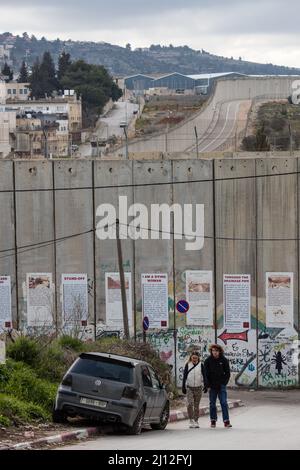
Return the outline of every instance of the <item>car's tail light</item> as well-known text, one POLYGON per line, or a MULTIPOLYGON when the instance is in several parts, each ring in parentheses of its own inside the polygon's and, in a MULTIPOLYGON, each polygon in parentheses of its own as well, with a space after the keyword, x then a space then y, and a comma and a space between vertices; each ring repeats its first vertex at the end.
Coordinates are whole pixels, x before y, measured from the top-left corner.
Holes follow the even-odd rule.
POLYGON ((125 398, 132 399, 138 399, 139 397, 139 393, 137 389, 133 387, 126 386, 123 391, 123 395, 121 395, 125 398))
POLYGON ((67 375, 63 378, 62 383, 62 385, 67 386, 72 386, 72 377, 71 375, 67 375))

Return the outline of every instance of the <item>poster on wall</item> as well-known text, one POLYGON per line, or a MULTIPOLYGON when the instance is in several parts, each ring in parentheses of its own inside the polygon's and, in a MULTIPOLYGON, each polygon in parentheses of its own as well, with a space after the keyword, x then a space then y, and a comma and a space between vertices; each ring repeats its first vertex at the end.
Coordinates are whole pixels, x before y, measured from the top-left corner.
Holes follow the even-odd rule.
POLYGON ((39 327, 52 326, 54 322, 53 315, 53 294, 52 273, 46 273, 30 274, 32 273, 26 275, 27 301, 27 324, 31 327, 39 327))
POLYGON ((288 326, 293 326, 294 322, 293 307, 294 307, 293 294, 293 289, 294 273, 270 273, 270 272, 266 274, 266 326, 272 328, 284 328, 288 326))
POLYGON ((0 364, 5 364, 6 362, 6 349, 5 342, 1 340, 0 341, 0 364))
POLYGON ((10 276, 0 276, 0 329, 11 328, 12 326, 12 321, 11 300, 11 280, 10 276))
POLYGON ((212 271, 186 271, 186 298, 189 304, 190 308, 187 314, 187 326, 211 326, 214 324, 213 311, 214 311, 213 304, 213 275, 212 271))
POLYGON ((251 275, 244 274, 238 275, 225 274, 223 280, 224 322, 224 327, 231 330, 240 329, 249 329, 251 326, 251 275))
POLYGON ((151 274, 142 274, 141 278, 142 292, 143 318, 148 318, 149 322, 149 329, 167 329, 169 325, 168 293, 168 274, 160 273, 153 273, 151 274))
POLYGON ((88 278, 87 274, 62 274, 62 315, 64 324, 78 324, 86 325, 88 318, 88 278))
MULTIPOLYGON (((105 276, 106 307, 106 325, 113 328, 117 330, 123 330, 124 327, 123 322, 122 299, 121 294, 121 288, 120 277, 119 273, 106 273, 105 276)), ((132 302, 132 286, 131 273, 127 272, 124 273, 125 279, 125 283, 127 303, 128 317, 128 321, 130 329, 133 325, 132 302)))

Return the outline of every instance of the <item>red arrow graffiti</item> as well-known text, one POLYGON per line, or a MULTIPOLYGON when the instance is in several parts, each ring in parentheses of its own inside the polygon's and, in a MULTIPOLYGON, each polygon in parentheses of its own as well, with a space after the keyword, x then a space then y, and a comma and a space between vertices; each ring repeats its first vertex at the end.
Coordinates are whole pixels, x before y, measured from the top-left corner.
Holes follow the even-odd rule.
POLYGON ((238 333, 228 333, 226 329, 218 338, 219 339, 221 339, 226 346, 227 344, 227 342, 233 340, 237 340, 241 341, 248 342, 248 336, 249 330, 244 332, 238 333))

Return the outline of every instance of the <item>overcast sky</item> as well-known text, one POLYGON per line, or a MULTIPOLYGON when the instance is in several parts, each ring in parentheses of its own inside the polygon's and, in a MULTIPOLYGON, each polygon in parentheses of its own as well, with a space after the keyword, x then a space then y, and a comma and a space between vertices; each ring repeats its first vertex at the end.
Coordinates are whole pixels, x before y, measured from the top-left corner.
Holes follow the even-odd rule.
POLYGON ((299 0, 217 0, 61 0, 0 0, 0 30, 21 34, 25 31, 38 37, 45 36, 51 39, 55 38, 80 40, 103 41, 124 46, 128 41, 134 47, 146 47, 152 44, 188 45, 196 49, 203 49, 216 54, 266 63, 271 63, 300 67, 300 30, 299 26, 300 10, 299 0))

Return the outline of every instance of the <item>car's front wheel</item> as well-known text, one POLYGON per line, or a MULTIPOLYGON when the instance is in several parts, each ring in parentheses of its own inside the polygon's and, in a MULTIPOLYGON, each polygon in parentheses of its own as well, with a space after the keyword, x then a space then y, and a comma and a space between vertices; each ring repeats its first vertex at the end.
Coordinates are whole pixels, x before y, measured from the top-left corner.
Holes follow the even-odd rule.
POLYGON ((160 418, 160 422, 158 423, 153 423, 151 424, 151 428, 154 430, 164 430, 167 426, 169 421, 170 411, 170 407, 169 402, 167 402, 161 413, 160 418))
POLYGON ((130 435, 138 435, 140 434, 142 430, 145 412, 144 406, 138 414, 134 422, 133 426, 128 427, 127 430, 127 434, 130 435))

